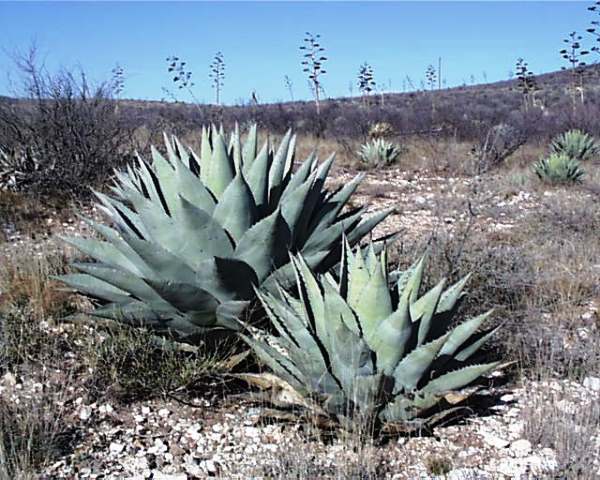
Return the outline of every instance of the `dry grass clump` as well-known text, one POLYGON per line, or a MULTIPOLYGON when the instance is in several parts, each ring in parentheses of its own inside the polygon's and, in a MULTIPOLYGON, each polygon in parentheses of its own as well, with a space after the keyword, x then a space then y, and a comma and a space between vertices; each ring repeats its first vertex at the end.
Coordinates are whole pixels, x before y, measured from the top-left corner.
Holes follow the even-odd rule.
POLYGON ((182 349, 183 347, 153 335, 147 331, 118 325, 111 325, 110 329, 105 331, 88 344, 83 352, 84 360, 91 373, 86 383, 86 387, 93 398, 106 397, 125 402, 203 390, 208 384, 223 382, 221 376, 234 366, 230 360, 236 348, 235 344, 232 340, 221 341, 217 346, 182 349))
MULTIPOLYGON (((68 390, 66 383, 58 384, 42 373, 28 380, 24 386, 29 393, 19 395, 17 399, 0 396, 0 480, 32 480, 39 477, 39 472, 54 459, 58 458, 71 450, 77 433, 70 425, 67 418, 68 390)), ((7 388, 5 376, 5 388, 9 389, 14 386, 15 380, 7 388)))
POLYGON ((555 478, 563 478, 583 480, 593 480, 598 478, 600 471, 600 403, 598 396, 583 402, 578 398, 565 393, 559 386, 554 389, 549 388, 546 392, 537 394, 531 399, 533 406, 528 409, 525 420, 525 430, 527 438, 536 446, 551 448, 556 452, 558 467, 555 478))
POLYGON ((55 281, 50 277, 65 273, 67 268, 67 260, 63 255, 57 254, 43 255, 27 249, 15 249, 10 257, 4 258, 0 267, 0 308, 11 305, 28 311, 37 319, 46 321, 59 318, 74 311, 73 295, 64 291, 59 282, 55 281))
POLYGON ((66 343, 65 336, 61 334, 51 335, 48 327, 64 316, 75 311, 74 296, 58 289, 58 284, 50 276, 66 272, 66 259, 61 255, 40 256, 28 250, 16 250, 13 256, 4 259, 0 267, 0 332, 0 368, 5 369, 26 363, 32 363, 46 366, 62 360, 64 352, 70 348, 66 343))
MULTIPOLYGON (((585 480, 597 479, 600 474, 600 395, 596 383, 600 382, 600 329, 587 329, 573 328, 576 333, 575 341, 566 345, 553 344, 545 341, 539 350, 534 367, 529 374, 538 380, 537 388, 533 389, 526 400, 528 406, 522 413, 525 427, 525 435, 534 445, 551 448, 555 451, 558 465, 557 478, 571 478, 585 480), (556 378, 562 378, 562 382, 557 382, 556 378)), ((554 335, 559 336, 565 333, 554 330, 554 335)), ((550 339, 550 331, 547 336, 544 340, 550 339)))
POLYGON ((279 450, 262 465, 252 472, 252 478, 258 477, 272 479, 308 479, 323 478, 335 480, 374 480, 382 478, 391 478, 397 471, 390 463, 383 450, 374 445, 370 441, 358 434, 350 434, 346 433, 344 437, 334 440, 332 444, 325 445, 317 441, 320 434, 318 426, 309 426, 307 431, 302 431, 290 436, 289 445, 279 450))

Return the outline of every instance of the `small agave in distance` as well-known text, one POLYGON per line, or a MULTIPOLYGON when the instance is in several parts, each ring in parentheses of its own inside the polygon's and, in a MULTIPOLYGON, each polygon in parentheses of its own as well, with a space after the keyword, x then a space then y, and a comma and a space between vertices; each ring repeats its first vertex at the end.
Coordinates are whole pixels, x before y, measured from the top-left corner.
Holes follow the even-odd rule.
POLYGON ((542 182, 553 184, 558 184, 577 183, 581 181, 586 172, 581 168, 579 161, 564 154, 551 153, 548 157, 541 159, 533 165, 533 171, 542 182))
POLYGON ((368 167, 373 168, 383 166, 388 166, 394 164, 402 153, 401 147, 394 143, 383 138, 376 138, 365 144, 361 145, 359 152, 358 152, 361 162, 368 167))
POLYGON ((81 272, 59 277, 67 285, 100 301, 101 305, 93 315, 149 328, 160 333, 171 333, 181 340, 194 342, 215 328, 235 330, 240 328, 239 315, 255 296, 254 288, 293 281, 293 269, 289 262, 289 252, 300 253, 314 269, 323 272, 340 261, 343 234, 355 245, 391 212, 384 210, 365 219, 362 208, 341 212, 361 180, 359 176, 336 191, 326 191, 324 184, 333 161, 333 156, 320 165, 314 153, 292 173, 295 137, 288 131, 275 151, 266 143, 258 150, 256 126, 252 126, 243 145, 237 129, 227 144, 223 131, 203 129, 200 156, 186 148, 175 138, 166 140, 167 158, 152 148, 152 165, 140 158, 137 164, 117 173, 112 196, 97 193, 99 206, 114 224, 114 228, 86 220, 104 239, 70 238, 66 240, 91 258, 94 262, 73 264, 81 272))
MULTIPOLYGON (((466 398, 466 394, 456 392, 498 366, 498 362, 479 364, 472 361, 475 354, 497 329, 479 331, 491 311, 456 325, 455 317, 468 277, 447 288, 443 280, 424 294, 419 294, 424 266, 423 258, 407 271, 400 274, 394 288, 390 291, 385 252, 379 258, 371 247, 365 255, 359 248, 354 254, 347 245, 338 281, 330 274, 315 276, 300 255, 293 260, 297 277, 298 299, 282 291, 279 295, 259 293, 260 298, 279 336, 261 337, 243 335, 256 354, 283 382, 288 398, 320 415, 335 419, 348 429, 367 425, 374 433, 381 429, 409 431, 427 426, 440 420, 449 410, 439 412, 439 402, 458 403, 466 398)), ((264 378, 247 375, 245 379, 260 385, 264 378)))
POLYGON ((581 161, 589 160, 597 157, 600 152, 600 147, 594 137, 578 129, 574 129, 566 132, 554 138, 550 146, 551 152, 555 154, 563 154, 574 160, 581 161))

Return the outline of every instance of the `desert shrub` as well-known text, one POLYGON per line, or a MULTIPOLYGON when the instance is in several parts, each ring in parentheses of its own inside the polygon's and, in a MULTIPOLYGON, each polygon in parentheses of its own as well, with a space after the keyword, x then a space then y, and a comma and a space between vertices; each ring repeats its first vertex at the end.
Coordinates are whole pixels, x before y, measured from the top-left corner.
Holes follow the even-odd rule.
POLYGON ((482 173, 497 167, 505 162, 508 157, 517 151, 526 141, 526 136, 520 129, 508 124, 502 123, 491 128, 487 131, 484 138, 475 149, 475 153, 477 161, 477 172, 482 173))
POLYGON ((378 122, 371 125, 369 129, 369 134, 368 134, 371 139, 386 138, 392 136, 395 132, 393 126, 386 122, 378 122))
POLYGON ((542 182, 552 184, 567 184, 580 182, 585 173, 581 167, 579 161, 564 154, 551 153, 548 157, 541 159, 533 165, 534 172, 542 182))
POLYGON ((443 456, 437 455, 430 455, 425 460, 425 464, 428 472, 435 476, 442 476, 442 478, 452 470, 452 461, 448 458, 443 456))
POLYGON ((39 477, 40 471, 53 460, 71 451, 75 432, 66 423, 64 404, 60 402, 61 394, 56 387, 44 387, 40 384, 41 390, 30 396, 21 396, 18 402, 12 401, 4 397, 0 397, 0 478, 8 480, 32 480, 39 477))
POLYGON ((552 153, 560 155, 565 155, 570 158, 579 161, 584 161, 592 159, 596 157, 600 151, 600 147, 592 136, 577 129, 570 130, 553 139, 550 148, 552 153))
POLYGON ((12 184, 10 188, 43 193, 88 193, 90 185, 107 178, 114 167, 122 162, 130 134, 119 111, 119 104, 114 97, 114 86, 110 81, 93 86, 83 72, 63 69, 54 73, 47 71, 37 60, 35 50, 31 50, 29 54, 20 56, 14 59, 23 84, 18 93, 21 99, 0 102, 0 144, 7 155, 11 157, 11 162, 3 162, 3 171, 0 175, 12 184))

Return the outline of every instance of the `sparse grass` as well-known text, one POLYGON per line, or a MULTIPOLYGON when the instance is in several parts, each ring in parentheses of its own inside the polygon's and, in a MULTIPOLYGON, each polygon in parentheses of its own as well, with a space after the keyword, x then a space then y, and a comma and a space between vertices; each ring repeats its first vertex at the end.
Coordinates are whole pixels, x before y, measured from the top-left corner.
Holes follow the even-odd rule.
POLYGON ((60 361, 65 350, 69 349, 64 336, 60 334, 52 335, 49 330, 49 325, 66 315, 74 311, 74 297, 69 293, 59 290, 57 282, 49 277, 65 271, 66 266, 65 259, 60 255, 39 256, 28 250, 15 251, 13 256, 4 260, 0 268, 0 314, 3 318, 0 324, 0 342, 2 346, 0 353, 0 368, 4 370, 25 363, 31 363, 47 366, 60 361))
POLYGON ((253 476, 275 480, 291 479, 304 480, 319 478, 323 478, 335 480, 374 480, 382 478, 389 478, 395 473, 382 451, 369 440, 358 433, 346 433, 340 438, 334 439, 330 445, 324 446, 322 442, 318 441, 320 434, 318 425, 309 425, 306 429, 289 435, 289 446, 277 452, 266 465, 259 467, 256 472, 252 472, 253 476))
POLYGON ((600 472, 600 450, 598 446, 598 432, 600 432, 600 400, 597 395, 584 401, 580 398, 566 392, 566 388, 555 383, 549 384, 546 391, 535 394, 530 400, 534 404, 525 412, 525 435, 534 445, 538 445, 544 448, 552 448, 556 454, 558 466, 555 478, 586 480, 592 480, 597 479, 600 472))
POLYGON ((558 465, 556 478, 587 480, 597 479, 600 474, 600 397, 597 391, 587 390, 581 386, 588 380, 600 377, 600 328, 592 326, 583 327, 579 325, 563 325, 562 331, 553 329, 540 339, 534 366, 529 372, 529 376, 537 380, 539 385, 531 391, 526 400, 529 406, 522 413, 524 424, 525 435, 535 446, 554 449, 558 465), (572 333, 570 342, 567 329, 571 329, 572 333))
POLYGON ((25 248, 14 250, 13 255, 2 260, 0 267, 0 309, 10 305, 29 311, 36 319, 50 321, 74 311, 73 296, 62 289, 59 283, 50 277, 66 273, 67 263, 65 256, 59 254, 43 255, 25 248))
POLYGON ((39 471, 51 461, 67 453, 71 448, 76 432, 68 423, 66 418, 67 390, 65 383, 58 384, 43 373, 38 373, 26 381, 23 387, 27 389, 28 394, 20 393, 17 400, 9 398, 9 393, 5 392, 0 399, 0 480, 31 480, 39 478, 39 471))
POLYGON ((444 476, 452 470, 452 461, 448 458, 443 456, 437 455, 433 455, 425 458, 425 464, 428 472, 433 475, 438 476, 444 476))
POLYGON ((155 336, 145 330, 115 325, 111 329, 96 338, 83 352, 85 362, 91 372, 86 386, 94 399, 100 396, 112 397, 122 401, 130 401, 169 395, 179 392, 183 393, 202 388, 206 382, 214 381, 219 375, 227 372, 229 367, 228 361, 236 348, 233 340, 223 340, 215 347, 199 347, 195 349, 185 349, 181 346, 155 336))

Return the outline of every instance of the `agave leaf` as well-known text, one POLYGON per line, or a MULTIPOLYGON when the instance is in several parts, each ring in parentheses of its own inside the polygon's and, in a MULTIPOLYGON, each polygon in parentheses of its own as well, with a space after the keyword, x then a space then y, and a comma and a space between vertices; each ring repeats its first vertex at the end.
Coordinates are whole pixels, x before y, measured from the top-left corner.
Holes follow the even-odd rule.
POLYGON ((289 245, 290 233, 283 219, 279 209, 267 217, 258 222, 245 233, 240 240, 235 250, 234 257, 245 262, 253 268, 257 275, 258 281, 261 282, 267 278, 270 273, 274 271, 277 267, 285 262, 286 253, 289 245))
POLYGON ((468 274, 460 280, 445 290, 440 299, 437 307, 436 312, 437 313, 449 312, 453 310, 457 304, 458 300, 464 295, 463 290, 465 286, 471 277, 471 274, 468 274))
POLYGON ((322 250, 328 248, 326 247, 338 242, 341 237, 359 223, 363 212, 362 208, 354 213, 339 220, 337 222, 323 230, 314 230, 304 245, 302 251, 305 252, 313 250, 322 250))
POLYGON ((406 391, 414 390, 422 376, 431 365, 447 338, 447 335, 444 336, 416 348, 403 358, 394 371, 394 377, 396 381, 394 392, 396 394, 401 387, 406 391))
POLYGON ((269 184, 269 202, 272 207, 278 202, 281 195, 281 186, 284 179, 285 170, 289 147, 292 140, 292 133, 290 128, 286 133, 282 139, 276 152, 269 172, 269 176, 268 180, 269 184))
POLYGON ((333 153, 316 169, 317 175, 317 181, 324 183, 329 173, 335 159, 335 153, 333 153))
POLYGON ((447 280, 443 279, 439 283, 416 301, 410 305, 411 320, 414 322, 421 320, 419 324, 417 345, 421 345, 427 340, 430 329, 431 321, 436 310, 447 280))
POLYGON ((212 154, 211 165, 208 176, 205 183, 218 200, 222 197, 223 193, 234 177, 235 173, 234 165, 230 161, 224 139, 221 134, 213 135, 212 154))
POLYGON ((367 340, 370 346, 377 355, 377 364, 378 368, 387 375, 392 375, 394 370, 403 356, 407 348, 408 342, 411 336, 412 328, 410 318, 408 302, 401 302, 396 310, 379 324, 377 331, 372 334, 367 340))
MULTIPOLYGON (((275 292, 279 286, 285 289, 290 288, 295 280, 294 268, 293 263, 289 262, 280 267, 268 276, 264 281, 261 286, 264 291, 275 292)), ((330 251, 324 250, 326 251, 318 251, 307 255, 303 255, 304 260, 311 269, 316 269, 328 255, 330 251)))
POLYGON ((87 274, 66 274, 56 278, 72 288, 85 293, 93 297, 111 302, 122 303, 128 303, 131 299, 128 292, 120 289, 109 283, 87 274))
POLYGON ((300 391, 304 390, 303 375, 291 361, 271 346, 266 341, 258 341, 244 334, 240 334, 241 338, 252 347, 258 358, 273 370, 279 377, 283 379, 295 388, 300 391))
POLYGON ((236 174, 239 174, 241 171, 243 162, 242 157, 242 151, 240 134, 239 127, 238 123, 236 121, 234 133, 232 134, 231 141, 232 159, 233 157, 234 166, 236 174))
POLYGON ((397 283, 398 293, 401 298, 406 296, 408 301, 412 304, 417 300, 422 280, 425 260, 425 256, 422 256, 414 265, 401 276, 397 283))
MULTIPOLYGON (((170 212, 173 212, 178 202, 178 193, 177 182, 175 174, 174 166, 169 163, 158 151, 153 145, 151 148, 151 153, 153 161, 152 165, 156 172, 157 177, 160 178, 160 190, 170 212)), ((170 146, 170 142, 167 140, 165 145, 170 146)))
POLYGON ((220 303, 216 310, 217 325, 233 331, 241 330, 243 326, 240 319, 243 313, 249 304, 249 301, 225 301, 227 302, 220 303))
POLYGON ((177 279, 184 283, 193 284, 195 279, 195 273, 193 269, 179 257, 161 247, 160 245, 128 236, 124 238, 139 256, 153 271, 153 276, 147 279, 154 281, 172 279, 177 279))
POLYGON ((160 189, 158 178, 150 165, 139 157, 137 172, 144 195, 151 200, 154 205, 160 205, 165 213, 169 214, 168 206, 160 189))
POLYGON ((188 312, 194 314, 205 315, 209 318, 214 318, 216 309, 220 302, 211 294, 207 291, 192 284, 165 280, 156 281, 146 280, 151 287, 165 300, 182 312, 188 312))
POLYGON ((258 143, 257 132, 257 125, 253 124, 250 128, 243 146, 242 155, 243 161, 245 165, 251 165, 255 159, 257 155, 257 147, 258 143))
POLYGON ((345 323, 338 319, 330 319, 325 325, 328 331, 329 344, 327 350, 331 364, 331 372, 340 383, 345 391, 352 392, 357 375, 372 375, 374 372, 374 363, 371 356, 371 352, 364 340, 346 327, 345 323))
POLYGON ((114 268, 98 263, 91 264, 83 263, 73 263, 72 266, 78 270, 91 276, 108 283, 123 291, 133 295, 139 299, 154 302, 164 302, 159 295, 138 276, 129 272, 114 268))
POLYGON ((298 364, 302 365, 302 369, 305 373, 305 377, 312 378, 311 389, 318 389, 319 384, 329 392, 331 388, 338 389, 337 382, 329 373, 323 374, 328 371, 328 367, 322 351, 321 339, 317 337, 312 326, 309 327, 308 320, 305 316, 306 310, 291 308, 278 298, 284 298, 285 294, 283 290, 278 297, 268 294, 258 294, 269 317, 279 333, 280 345, 285 347, 291 356, 297 359, 298 364), (283 344, 280 340, 286 340, 283 344), (324 374, 326 378, 321 378, 324 374))
POLYGON ((224 227, 237 242, 254 223, 258 214, 252 193, 241 172, 240 171, 226 189, 214 211, 213 217, 217 221, 224 227))
POLYGON ((213 157, 212 148, 212 133, 210 128, 202 127, 201 141, 200 156, 195 156, 199 162, 200 168, 200 177, 203 184, 208 186, 208 180, 211 174, 212 162, 213 157))
POLYGON ((82 252, 99 261, 116 268, 122 268, 134 272, 138 271, 136 264, 132 261, 123 253, 112 244, 107 242, 94 239, 75 237, 59 237, 64 241, 72 245, 82 252))
POLYGON ((353 311, 332 284, 328 283, 323 283, 324 297, 325 318, 333 318, 340 319, 348 329, 352 331, 356 335, 361 335, 361 329, 358 319, 353 311))
POLYGON ((242 261, 235 259, 214 257, 210 262, 214 261, 216 271, 214 277, 219 279, 220 283, 223 285, 223 289, 231 295, 235 295, 237 298, 246 300, 254 297, 254 286, 258 285, 258 279, 255 272, 249 265, 242 261))
POLYGON ((142 325, 154 328, 158 328, 167 329, 167 321, 162 317, 161 313, 168 313, 174 318, 178 313, 167 303, 168 307, 156 307, 147 302, 135 301, 131 301, 123 304, 112 303, 102 307, 97 308, 89 314, 96 317, 109 319, 126 323, 130 325, 140 326, 142 325))
POLYGON ((449 336, 447 341, 439 353, 440 356, 447 355, 454 355, 457 350, 476 332, 487 319, 492 314, 493 310, 489 310, 489 311, 464 322, 455 327, 449 336))
MULTIPOLYGON (((466 361, 482 347, 485 342, 495 334, 499 327, 497 327, 482 333, 473 343, 471 343, 455 355, 455 358, 460 361, 466 361)), ((474 336, 477 337, 477 335, 474 336)))
POLYGON ((213 195, 208 190, 200 179, 193 174, 191 170, 180 163, 176 163, 176 172, 177 186, 180 196, 184 198, 189 202, 198 208, 212 215, 216 205, 216 201, 213 195))
POLYGON ((310 227, 318 229, 324 228, 331 225, 336 219, 364 177, 364 174, 358 175, 351 181, 335 192, 334 191, 321 207, 319 211, 315 216, 315 223, 310 227))
POLYGON ((206 212, 197 207, 182 197, 180 198, 181 206, 181 220, 178 224, 180 228, 176 232, 179 236, 179 243, 186 243, 185 248, 181 249, 187 253, 190 262, 195 265, 207 258, 219 256, 220 257, 227 257, 232 256, 234 249, 233 243, 220 224, 216 221, 206 212))
MULTIPOLYGON (((119 227, 124 230, 133 235, 139 236, 141 238, 147 238, 150 236, 148 231, 140 219, 139 215, 119 201, 98 192, 93 191, 95 195, 106 208, 106 211, 112 220, 116 222, 119 227)), ((80 217, 89 224, 92 225, 88 220, 83 217, 80 217)), ((127 198, 125 191, 122 198, 127 198)))
POLYGON ((246 180, 254 196, 255 203, 260 210, 264 210, 268 204, 268 174, 271 163, 271 159, 268 150, 268 142, 265 142, 261 150, 248 169, 244 172, 246 180))
POLYGON ((392 301, 383 269, 377 267, 366 283, 358 294, 357 301, 353 307, 357 314, 365 336, 368 341, 375 335, 381 322, 392 314, 393 310, 392 305, 392 301))
POLYGON ((282 198, 281 205, 282 214, 291 231, 293 241, 296 238, 299 231, 299 224, 302 213, 303 213, 306 199, 312 187, 312 181, 310 178, 309 180, 300 185, 295 191, 284 198, 282 198))
POLYGON ((313 172, 313 165, 316 159, 316 152, 313 151, 309 156, 293 174, 285 187, 281 197, 281 203, 286 202, 287 198, 295 192, 301 185, 307 181, 313 172))
POLYGON ((392 213, 393 213, 395 209, 391 208, 389 209, 383 210, 361 220, 357 227, 350 232, 347 232, 348 239, 351 245, 353 245, 358 242, 368 233, 372 231, 376 226, 392 213))
POLYGON ((468 366, 445 374, 430 381, 423 387, 422 392, 427 393, 440 393, 458 389, 464 387, 483 375, 495 369, 501 362, 494 362, 486 364, 468 366))
POLYGON ((292 258, 292 262, 296 265, 297 284, 300 288, 300 293, 303 305, 305 309, 305 318, 309 319, 313 322, 312 327, 313 327, 317 337, 326 347, 330 347, 330 340, 325 315, 325 306, 322 292, 316 279, 301 256, 297 258, 292 258))

